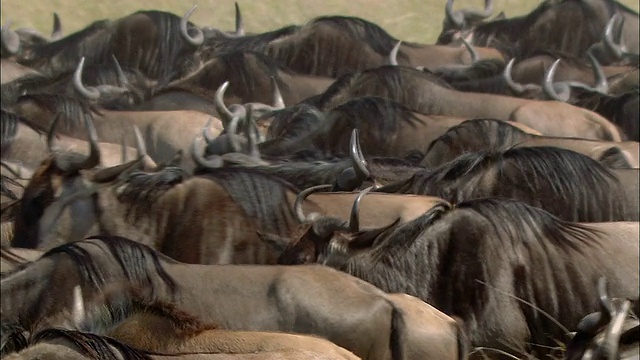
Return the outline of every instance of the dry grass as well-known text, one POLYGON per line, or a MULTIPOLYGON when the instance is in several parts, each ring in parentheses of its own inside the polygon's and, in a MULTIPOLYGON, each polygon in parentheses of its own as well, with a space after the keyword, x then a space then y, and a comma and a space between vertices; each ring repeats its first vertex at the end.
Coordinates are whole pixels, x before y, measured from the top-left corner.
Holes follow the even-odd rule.
MULTIPOLYGON (((239 0, 244 17, 247 31, 254 32, 261 32, 292 24, 301 24, 317 16, 338 14, 361 17, 379 24, 394 36, 403 40, 425 43, 433 43, 441 29, 445 0, 269 0, 257 1, 239 0)), ((56 11, 60 15, 65 34, 81 29, 94 20, 109 18, 114 19, 144 9, 154 9, 172 12, 181 15, 195 3, 200 4, 193 17, 193 21, 200 26, 207 25, 223 29, 232 29, 234 22, 233 0, 193 0, 189 1, 171 0, 83 0, 0 0, 2 25, 8 20, 13 20, 13 27, 33 27, 44 33, 50 33, 52 24, 52 12, 56 11)), ((536 7, 541 2, 536 0, 495 0, 496 13, 503 11, 509 16, 521 15, 536 7)), ((482 7, 483 0, 456 0, 456 8, 467 7, 482 7)), ((638 11, 638 0, 621 0, 624 4, 638 11)))

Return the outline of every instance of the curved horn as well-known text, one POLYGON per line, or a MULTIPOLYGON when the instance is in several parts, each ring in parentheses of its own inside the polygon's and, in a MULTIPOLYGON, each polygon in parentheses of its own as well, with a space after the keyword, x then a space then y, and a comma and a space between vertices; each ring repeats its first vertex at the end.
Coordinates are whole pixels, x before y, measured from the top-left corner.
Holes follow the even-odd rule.
POLYGON ((59 17, 57 13, 53 11, 53 26, 51 35, 51 39, 55 41, 63 37, 61 22, 59 17))
POLYGON ((100 98, 100 92, 96 88, 92 87, 85 87, 82 82, 82 75, 85 59, 85 57, 82 57, 74 74, 73 79, 73 84, 75 89, 83 96, 88 99, 92 100, 96 100, 100 98))
POLYGON ((100 150, 98 144, 97 132, 91 119, 91 115, 86 113, 84 115, 85 126, 88 132, 90 152, 88 157, 82 160, 74 160, 70 161, 61 157, 57 152, 58 149, 53 146, 53 138, 54 130, 62 116, 62 114, 58 113, 53 121, 47 137, 48 150, 54 154, 54 160, 57 167, 66 172, 70 173, 85 169, 90 169, 100 164, 100 150))
POLYGON ((73 295, 72 318, 73 324, 76 328, 80 327, 86 316, 85 313, 84 299, 83 299, 81 287, 78 285, 76 285, 73 290, 73 295))
POLYGON ((228 109, 224 103, 224 95, 229 85, 229 81, 225 81, 216 91, 214 101, 216 109, 222 121, 225 128, 232 120, 235 115, 228 109))
POLYGON ((123 71, 115 55, 111 55, 116 70, 118 82, 118 85, 122 87, 128 86, 129 84, 128 80, 123 71))
POLYGON ((588 55, 591 64, 594 72, 595 80, 595 87, 593 90, 607 95, 609 88, 607 78, 601 66, 593 54, 589 50, 588 55))
POLYGON ((463 14, 461 12, 453 11, 453 4, 454 0, 448 0, 445 6, 445 17, 448 22, 456 27, 460 29, 464 27, 465 23, 463 14))
POLYGON ((240 120, 240 118, 238 115, 234 115, 233 119, 231 121, 229 126, 229 130, 227 134, 233 152, 242 152, 242 147, 237 138, 235 135, 237 132, 238 125, 240 120))
POLYGON ((493 0, 485 0, 485 5, 484 10, 480 11, 472 10, 462 10, 461 12, 463 15, 465 20, 470 19, 485 19, 489 17, 493 14, 493 0))
POLYGON ((545 94, 550 98, 557 101, 563 102, 567 102, 570 97, 570 90, 569 86, 563 83, 557 84, 561 91, 558 93, 555 88, 553 81, 554 76, 561 59, 557 59, 547 71, 543 83, 543 89, 545 94))
POLYGON ((212 169, 219 168, 223 166, 223 161, 222 157, 213 154, 211 159, 207 159, 204 157, 205 145, 198 141, 200 137, 196 137, 192 142, 191 151, 192 158, 196 164, 204 168, 208 169, 212 169))
POLYGON ((507 64, 504 70, 502 75, 504 80, 509 87, 516 93, 519 94, 524 93, 525 89, 522 85, 515 82, 512 78, 512 68, 514 64, 516 59, 512 58, 507 64))
POLYGON ((356 232, 360 231, 359 222, 359 204, 362 198, 375 187, 371 186, 361 191, 355 199, 353 204, 352 209, 350 216, 350 220, 348 226, 349 232, 356 232))
POLYGON ((316 192, 330 190, 332 187, 332 185, 328 185, 319 185, 308 188, 300 192, 297 196, 294 203, 294 211, 296 215, 297 220, 301 223, 306 223, 313 220, 311 214, 309 217, 305 216, 304 212, 302 208, 302 204, 307 197, 311 194, 316 192))
POLYGON ((239 5, 236 1, 235 4, 235 14, 236 18, 235 27, 235 34, 233 35, 240 36, 244 36, 245 34, 244 25, 242 16, 239 5))
POLYGON ((361 182, 368 178, 370 176, 370 172, 367 168, 367 163, 362 153, 359 140, 358 129, 353 129, 350 142, 350 156, 354 170, 356 174, 357 178, 361 182))
POLYGON ((188 43, 196 47, 202 45, 204 42, 204 35, 201 29, 200 30, 197 26, 193 26, 196 31, 196 35, 192 37, 188 31, 188 20, 197 7, 196 3, 190 10, 186 12, 184 16, 181 18, 180 25, 180 32, 184 40, 188 43))
POLYGON ((604 316, 608 316, 609 322, 611 318, 615 310, 611 301, 608 295, 607 288, 607 284, 606 277, 601 276, 598 281, 597 287, 599 299, 599 303, 601 308, 601 312, 604 316))
POLYGON ((247 118, 245 121, 245 127, 244 131, 248 139, 248 153, 252 158, 260 160, 260 152, 257 146, 257 137, 256 135, 259 131, 255 122, 250 116, 251 112, 250 107, 247 111, 247 118))
POLYGON ((2 28, 1 35, 1 40, 2 44, 7 51, 11 54, 15 54, 19 51, 20 47, 20 38, 18 34, 10 28, 12 22, 8 21, 2 28))
POLYGON ((84 116, 85 127, 86 127, 89 137, 90 154, 89 155, 84 162, 80 165, 79 169, 90 169, 94 167, 99 165, 101 156, 100 155, 100 150, 98 144, 98 138, 97 131, 93 123, 92 117, 89 113, 85 113, 84 116))
POLYGON ((397 61, 397 55, 401 46, 402 42, 403 41, 398 41, 391 51, 389 55, 388 62, 388 64, 393 66, 397 66, 399 65, 397 61))
POLYGON ((141 158, 148 155, 147 153, 146 144, 139 128, 135 125, 133 125, 135 140, 138 158, 141 158))
POLYGON ((597 351, 598 355, 593 357, 596 359, 618 359, 618 351, 624 323, 629 311, 630 305, 630 300, 624 300, 610 322, 603 340, 597 351))
POLYGON ((472 45, 463 37, 461 39, 464 45, 470 54, 472 62, 473 63, 477 62, 480 59, 478 54, 472 45))
POLYGON ((260 160, 261 158, 261 154, 258 145, 260 138, 260 132, 255 121, 251 120, 250 122, 251 126, 250 139, 249 137, 250 142, 250 155, 254 158, 260 160), (252 135, 254 137, 253 141, 251 138, 252 135), (254 143, 251 143, 251 139, 253 142, 254 143))
POLYGON ((286 107, 277 82, 274 76, 271 76, 270 78, 272 90, 273 92, 273 107, 276 109, 283 109, 286 107))

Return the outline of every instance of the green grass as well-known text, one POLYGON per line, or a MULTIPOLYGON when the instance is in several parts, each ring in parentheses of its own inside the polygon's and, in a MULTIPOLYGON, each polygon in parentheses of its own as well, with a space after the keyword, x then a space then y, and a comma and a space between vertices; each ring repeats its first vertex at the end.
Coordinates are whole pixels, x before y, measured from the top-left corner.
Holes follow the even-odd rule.
MULTIPOLYGON (((424 43, 433 43, 441 30, 445 0, 261 0, 238 0, 245 20, 245 29, 250 32, 261 32, 292 24, 301 24, 317 16, 339 14, 359 17, 375 22, 399 39, 424 43)), ((13 21, 12 28, 25 27, 32 27, 46 34, 50 33, 52 25, 52 12, 56 11, 60 15, 65 35, 78 30, 95 20, 108 18, 115 19, 143 9, 153 9, 167 11, 181 15, 196 2, 199 6, 191 19, 200 26, 207 25, 230 31, 234 25, 234 0, 194 0, 190 1, 168 0, 82 0, 0 0, 2 25, 9 20, 13 21)), ((521 15, 535 8, 541 2, 536 0, 494 0, 496 12, 503 11, 509 16, 521 15)), ((482 7, 483 0, 457 0, 454 8, 471 7, 482 7)), ((623 0, 622 2, 638 12, 638 0, 623 0)))

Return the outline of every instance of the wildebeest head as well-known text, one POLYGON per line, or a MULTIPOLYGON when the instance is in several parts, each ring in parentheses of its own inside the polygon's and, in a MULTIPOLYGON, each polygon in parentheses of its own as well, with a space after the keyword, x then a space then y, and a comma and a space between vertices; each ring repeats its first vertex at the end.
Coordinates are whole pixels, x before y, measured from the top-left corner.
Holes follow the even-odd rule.
POLYGON ((584 317, 577 326, 577 330, 567 346, 565 358, 569 360, 588 359, 603 359, 630 358, 638 354, 638 335, 640 328, 640 324, 637 319, 629 318, 630 300, 610 299, 607 293, 606 278, 602 276, 598 282, 598 290, 600 310, 584 317))
POLYGON ((228 81, 224 82, 217 90, 215 96, 215 106, 225 127, 228 126, 235 116, 245 117, 247 119, 253 120, 268 112, 285 108, 284 102, 275 78, 271 76, 271 84, 273 92, 273 105, 269 105, 258 103, 247 103, 243 105, 234 104, 228 108, 224 103, 224 94, 229 85, 228 81))
POLYGON ((595 57, 589 52, 588 56, 594 75, 596 85, 592 87, 581 81, 567 81, 555 82, 554 79, 556 72, 562 59, 558 59, 547 69, 542 85, 534 84, 521 84, 514 81, 511 74, 512 69, 516 59, 511 59, 505 68, 502 75, 505 82, 511 89, 512 91, 520 96, 525 96, 528 98, 540 98, 545 97, 549 99, 564 102, 569 102, 572 89, 582 89, 589 92, 595 92, 605 94, 608 92, 608 84, 607 79, 601 66, 595 57))
MULTIPOLYGON (((78 93, 89 100, 98 101, 98 100, 107 101, 117 98, 128 92, 128 89, 120 86, 105 85, 91 86, 85 86, 82 82, 82 74, 85 61, 85 57, 82 57, 74 74, 73 81, 74 86, 78 93)), ((119 81, 124 85, 128 82, 121 69, 114 55, 113 59, 114 59, 118 72, 119 81)))
POLYGON ((53 16, 53 27, 51 39, 48 38, 36 30, 31 28, 21 28, 14 30, 16 31, 10 29, 11 21, 9 21, 3 26, 1 31, 2 53, 2 58, 10 57, 15 55, 20 56, 24 53, 29 51, 31 47, 48 43, 51 40, 58 40, 62 35, 62 30, 59 16, 54 11, 53 16))
POLYGON ((603 29, 611 16, 616 13, 623 13, 631 17, 635 16, 632 11, 618 4, 614 1, 556 1, 548 0, 543 2, 535 9, 528 14, 518 17, 481 23, 467 28, 449 29, 445 28, 438 38, 437 44, 448 44, 459 43, 461 38, 466 38, 471 44, 479 46, 496 46, 508 48, 514 56, 522 57, 526 56, 533 50, 541 48, 566 52, 575 56, 582 56, 591 45, 599 40, 603 29))
POLYGON ((445 6, 445 18, 443 22, 443 31, 466 29, 471 27, 476 24, 481 22, 493 14, 493 0, 485 0, 485 5, 483 11, 475 10, 468 10, 468 9, 453 11, 453 0, 448 0, 445 6))
MULTIPOLYGON (((54 142, 54 130, 61 117, 57 116, 52 125, 47 138, 49 148, 52 155, 43 161, 42 165, 34 173, 31 180, 26 188, 19 206, 15 224, 16 234, 13 245, 21 247, 35 248, 39 235, 44 229, 40 229, 38 224, 42 217, 46 219, 48 214, 45 210, 48 204, 57 198, 64 197, 71 193, 85 193, 88 186, 83 177, 78 176, 80 171, 95 168, 100 162, 100 156, 97 133, 89 114, 85 114, 85 125, 89 134, 90 154, 86 157, 78 153, 63 153, 56 148, 54 142)), ((88 216, 84 211, 88 204, 80 200, 74 209, 77 216, 88 216)))
POLYGON ((373 187, 365 189, 355 198, 350 217, 348 222, 332 216, 323 216, 316 213, 305 215, 302 209, 302 204, 308 195, 314 192, 330 190, 331 185, 321 185, 306 189, 299 194, 294 205, 295 213, 302 225, 298 232, 300 236, 289 241, 270 236, 261 235, 263 239, 278 247, 283 251, 277 263, 290 265, 330 261, 336 261, 337 257, 369 247, 377 236, 397 224, 400 219, 387 226, 376 229, 360 232, 359 217, 359 204, 361 200, 373 187))

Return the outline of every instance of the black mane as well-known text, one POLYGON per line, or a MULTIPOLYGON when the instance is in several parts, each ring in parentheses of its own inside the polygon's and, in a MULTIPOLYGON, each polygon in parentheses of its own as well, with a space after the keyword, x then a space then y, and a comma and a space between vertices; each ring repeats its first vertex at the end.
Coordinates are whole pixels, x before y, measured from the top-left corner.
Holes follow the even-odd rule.
POLYGON ((76 127, 80 127, 84 128, 84 114, 99 114, 101 110, 87 101, 61 94, 41 93, 34 93, 25 95, 19 97, 17 101, 19 103, 23 101, 33 101, 39 106, 55 114, 60 113, 65 114, 61 118, 58 124, 58 129, 64 128, 68 129, 72 129, 76 127))
MULTIPOLYGON (((418 172, 407 181, 390 185, 396 192, 437 196, 453 203, 458 203, 476 198, 493 197, 515 198, 531 205, 540 207, 565 220, 590 222, 609 221, 620 221, 624 218, 627 207, 624 188, 614 173, 596 161, 584 155, 568 150, 552 147, 523 147, 504 150, 487 150, 467 153, 431 171, 418 172)), ((379 191, 386 191, 384 187, 379 191)))
MULTIPOLYGON (((431 142, 425 153, 425 157, 429 157, 429 153, 440 149, 444 147, 451 152, 450 156, 456 156, 471 151, 506 149, 524 141, 533 136, 510 124, 500 120, 492 119, 471 119, 452 127, 446 132, 431 142)), ((432 159, 438 163, 427 164, 431 166, 437 165, 454 159, 452 158, 440 158, 444 154, 438 153, 439 159, 432 159)))
POLYGON ((450 85, 434 74, 427 71, 421 71, 411 68, 387 65, 350 74, 337 79, 316 101, 315 105, 322 110, 327 111, 353 98, 364 96, 375 96, 394 100, 414 111, 429 113, 422 110, 421 105, 430 98, 429 87, 452 89, 450 85))
POLYGON ((158 253, 147 246, 119 236, 94 236, 81 241, 64 244, 53 249, 42 255, 41 259, 58 254, 64 254, 70 257, 78 268, 83 280, 97 287, 104 287, 109 276, 108 269, 103 269, 98 266, 91 253, 85 248, 86 244, 92 243, 102 244, 108 249, 111 256, 117 261, 127 280, 142 288, 154 290, 154 279, 160 278, 169 288, 171 293, 175 293, 177 285, 171 277, 164 269, 160 261, 171 262, 175 261, 158 253), (153 272, 148 268, 150 261, 153 265, 153 272))
POLYGON ((571 328, 586 310, 592 308, 593 284, 602 271, 597 265, 589 269, 587 264, 600 261, 592 256, 603 248, 599 232, 581 224, 564 221, 541 209, 513 200, 479 199, 463 202, 454 207, 443 204, 435 207, 413 221, 390 229, 374 240, 374 246, 368 251, 359 252, 338 266, 340 270, 371 283, 388 293, 403 292, 420 298, 447 314, 461 317, 474 342, 486 342, 488 337, 501 336, 497 343, 506 350, 513 351, 522 346, 521 340, 544 345, 551 345, 549 338, 562 335, 557 326, 541 316, 538 307, 571 328), (493 321, 497 311, 505 311, 505 317, 522 316, 527 319, 523 326, 532 333, 526 340, 508 331, 523 328, 508 321, 493 321), (510 295, 534 305, 529 306, 510 299, 510 295), (490 329, 485 321, 491 321, 502 329, 490 329), (495 304, 508 304, 505 308, 495 304), (502 331, 498 336, 494 331, 502 331))
POLYGON ((224 187, 235 203, 241 207, 249 219, 253 220, 259 228, 270 233, 281 235, 288 234, 290 225, 296 223, 292 207, 287 198, 287 191, 297 194, 299 190, 289 183, 274 175, 270 175, 251 168, 221 168, 211 169, 198 175, 208 178, 224 187))
POLYGON ((148 213, 149 209, 154 207, 157 200, 169 190, 186 180, 189 176, 185 170, 177 166, 168 166, 159 171, 151 173, 140 171, 135 171, 127 175, 122 181, 121 191, 117 195, 118 201, 128 204, 128 208, 126 216, 132 216, 136 222, 148 213))
POLYGON ((369 45, 375 52, 383 56, 387 56, 391 51, 398 41, 380 26, 376 24, 361 18, 349 16, 321 16, 310 21, 307 26, 317 25, 322 23, 331 26, 336 27, 343 31, 345 35, 359 41, 362 41, 369 45))

